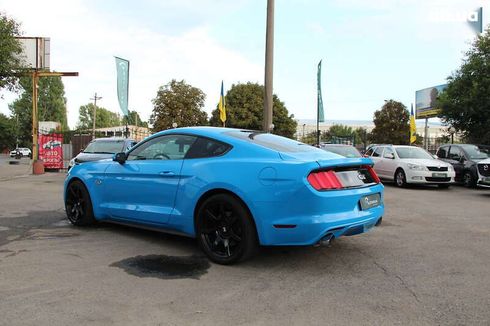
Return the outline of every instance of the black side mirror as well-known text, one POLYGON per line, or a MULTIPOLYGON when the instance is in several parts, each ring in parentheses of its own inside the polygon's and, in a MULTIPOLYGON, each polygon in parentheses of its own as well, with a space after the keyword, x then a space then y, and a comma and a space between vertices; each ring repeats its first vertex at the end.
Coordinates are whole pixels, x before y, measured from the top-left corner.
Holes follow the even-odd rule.
POLYGON ((124 164, 127 158, 126 153, 122 152, 114 154, 113 159, 113 161, 115 161, 121 164, 124 164))

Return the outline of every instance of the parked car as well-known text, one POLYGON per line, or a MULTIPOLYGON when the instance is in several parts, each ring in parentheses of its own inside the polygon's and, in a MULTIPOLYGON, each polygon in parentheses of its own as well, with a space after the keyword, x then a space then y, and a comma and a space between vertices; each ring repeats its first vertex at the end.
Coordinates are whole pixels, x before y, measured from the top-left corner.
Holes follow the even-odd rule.
POLYGON ((32 153, 30 149, 28 148, 16 148, 10 152, 10 157, 15 157, 17 154, 18 151, 20 154, 20 156, 24 156, 31 157, 32 155, 32 153))
POLYGON ((69 162, 68 171, 75 165, 78 164, 91 161, 96 161, 106 159, 111 159, 115 153, 127 151, 137 143, 136 140, 117 137, 111 138, 99 138, 92 140, 82 152, 81 152, 69 162))
POLYGON ((230 264, 252 257, 260 245, 312 245, 329 243, 331 239, 366 232, 380 222, 384 211, 383 187, 372 167, 372 161, 365 158, 345 158, 290 139, 268 133, 226 128, 202 127, 190 127, 162 131, 141 142, 127 152, 117 153, 113 159, 74 165, 65 181, 64 199, 68 220, 75 225, 87 225, 101 220, 127 224, 195 237, 205 254, 215 263, 230 264))
POLYGON ((482 160, 477 163, 478 180, 477 183, 478 186, 490 187, 490 158, 488 159, 482 160))
POLYGON ((380 178, 387 180, 394 181, 398 187, 403 187, 409 184, 436 184, 442 188, 447 188, 454 182, 455 172, 451 165, 435 158, 429 153, 423 149, 415 146, 393 145, 380 145, 372 148, 365 153, 374 161, 374 169, 380 178))
POLYGON ((320 148, 327 151, 346 157, 350 158, 357 157, 362 157, 361 153, 353 146, 352 145, 338 144, 322 144, 320 148))
POLYGON ((488 152, 485 148, 481 148, 477 145, 467 144, 449 144, 439 147, 436 154, 442 160, 453 165, 454 169, 456 173, 455 180, 462 183, 467 187, 476 187, 478 179, 477 163, 489 157, 488 152))
POLYGON ((45 149, 52 149, 57 147, 61 147, 61 142, 57 140, 51 140, 47 142, 43 145, 44 150, 45 149))

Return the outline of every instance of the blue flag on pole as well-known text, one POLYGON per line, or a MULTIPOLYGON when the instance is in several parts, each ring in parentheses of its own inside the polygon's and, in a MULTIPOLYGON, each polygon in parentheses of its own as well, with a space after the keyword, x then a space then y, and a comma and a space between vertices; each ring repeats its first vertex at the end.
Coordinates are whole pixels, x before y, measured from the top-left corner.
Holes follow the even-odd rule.
POLYGON ((321 67, 322 61, 321 59, 318 65, 317 78, 317 114, 318 122, 324 122, 324 114, 322 97, 321 86, 321 67))
POLYGON ((115 56, 116 61, 117 77, 117 92, 120 108, 123 113, 123 115, 128 116, 128 101, 129 79, 129 61, 115 56))

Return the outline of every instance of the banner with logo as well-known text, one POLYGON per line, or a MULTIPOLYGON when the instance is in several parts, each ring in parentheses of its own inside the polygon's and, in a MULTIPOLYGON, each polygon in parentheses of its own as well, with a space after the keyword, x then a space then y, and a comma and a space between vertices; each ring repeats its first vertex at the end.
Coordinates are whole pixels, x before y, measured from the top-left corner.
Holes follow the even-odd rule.
POLYGON ((39 134, 39 159, 44 161, 44 168, 51 169, 63 169, 63 153, 62 148, 63 138, 62 134, 52 133, 54 134, 39 134))
POLYGON ((116 63, 117 75, 117 92, 120 108, 124 116, 128 116, 128 101, 129 79, 129 61, 115 56, 116 63))

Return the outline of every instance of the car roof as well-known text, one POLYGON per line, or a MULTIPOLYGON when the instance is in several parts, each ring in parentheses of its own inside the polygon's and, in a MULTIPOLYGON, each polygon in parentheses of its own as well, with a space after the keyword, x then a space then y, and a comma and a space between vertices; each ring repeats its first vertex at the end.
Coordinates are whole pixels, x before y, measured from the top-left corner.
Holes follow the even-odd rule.
POLYGON ((105 138, 97 138, 91 141, 91 142, 106 141, 115 141, 113 142, 120 141, 136 141, 134 140, 129 138, 117 137, 109 137, 105 138))
POLYGON ((328 144, 321 144, 321 146, 325 146, 340 147, 354 147, 353 145, 345 144, 330 144, 326 143, 328 144))
POLYGON ((148 138, 151 138, 166 134, 185 134, 187 133, 199 136, 207 137, 212 138, 219 140, 230 140, 231 136, 223 135, 230 132, 257 132, 262 133, 262 131, 257 131, 246 129, 229 128, 221 127, 198 126, 196 127, 186 127, 170 129, 164 130, 152 135, 148 138))

